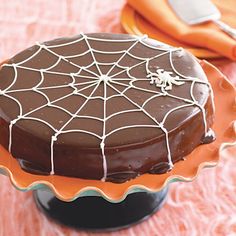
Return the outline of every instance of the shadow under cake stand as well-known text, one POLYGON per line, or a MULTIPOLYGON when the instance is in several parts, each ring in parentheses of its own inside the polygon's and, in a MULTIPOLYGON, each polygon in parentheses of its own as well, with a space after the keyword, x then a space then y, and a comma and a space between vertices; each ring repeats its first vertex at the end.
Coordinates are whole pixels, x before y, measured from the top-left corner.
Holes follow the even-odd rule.
POLYGON ((88 196, 80 197, 73 201, 68 203, 60 200, 52 193, 46 190, 38 190, 34 191, 34 198, 39 209, 49 217, 64 225, 82 230, 99 231, 112 231, 129 227, 146 219, 162 207, 167 195, 168 188, 166 187, 160 191, 155 193, 145 192, 146 191, 129 194, 123 201, 116 203, 109 202, 101 196, 88 196))
POLYGON ((168 184, 177 181, 192 181, 198 174, 202 168, 216 165, 222 151, 233 143, 236 139, 235 131, 236 105, 235 100, 236 94, 234 86, 213 66, 205 61, 201 61, 201 65, 208 77, 213 89, 215 97, 216 113, 215 122, 213 128, 217 139, 212 143, 199 146, 183 161, 176 163, 171 171, 165 174, 157 175, 145 174, 127 182, 119 184, 94 180, 89 180, 59 176, 50 176, 34 175, 26 172, 21 169, 16 159, 13 158, 7 150, 0 146, 0 173, 9 176, 12 184, 18 189, 23 191, 34 190, 34 198, 39 209, 48 216, 58 222, 68 226, 84 230, 101 231, 108 231, 115 230, 127 227, 146 219, 155 212, 160 209, 164 202, 168 191, 168 184))

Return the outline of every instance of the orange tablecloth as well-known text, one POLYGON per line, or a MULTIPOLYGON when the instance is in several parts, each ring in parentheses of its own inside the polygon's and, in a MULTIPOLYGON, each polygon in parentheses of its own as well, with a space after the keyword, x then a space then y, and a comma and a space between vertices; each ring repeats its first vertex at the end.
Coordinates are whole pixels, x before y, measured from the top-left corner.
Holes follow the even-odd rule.
MULTIPOLYGON (((236 157, 236 150, 231 149, 225 152, 219 165, 215 168, 202 171, 197 179, 191 183, 179 183, 171 184, 169 195, 166 205, 150 219, 140 224, 129 229, 109 234, 97 234, 101 236, 106 235, 120 236, 125 235, 164 236, 217 235, 236 235, 236 157)), ((37 41, 43 41, 56 37, 66 35, 73 35, 81 31, 86 32, 122 32, 119 20, 120 11, 125 2, 124 0, 62 0, 58 1, 54 0, 0 0, 0 60, 5 59, 37 41)), ((13 188, 6 177, 0 175, 0 236, 36 236, 40 235, 51 236, 77 236, 97 235, 73 230, 60 226, 49 220, 37 210, 32 198, 32 193, 23 193, 18 191, 13 188)), ((232 62, 227 62, 220 68, 236 85, 236 63, 232 62)))

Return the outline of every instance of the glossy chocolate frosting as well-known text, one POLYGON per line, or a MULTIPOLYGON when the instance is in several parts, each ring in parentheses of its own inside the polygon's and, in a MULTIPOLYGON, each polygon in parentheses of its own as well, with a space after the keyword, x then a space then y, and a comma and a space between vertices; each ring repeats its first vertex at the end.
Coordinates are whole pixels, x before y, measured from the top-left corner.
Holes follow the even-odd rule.
POLYGON ((101 34, 97 33, 66 38, 62 38, 38 44, 21 52, 9 60, 0 70, 0 143, 12 153, 13 157, 17 158, 22 168, 27 171, 40 174, 47 174, 52 173, 52 164, 54 174, 90 179, 101 179, 114 182, 123 182, 145 173, 164 173, 171 169, 173 163, 182 159, 201 143, 213 141, 213 135, 209 136, 206 132, 213 123, 213 113, 211 91, 205 75, 201 67, 194 57, 184 50, 169 47, 151 39, 119 34, 101 34), (158 84, 157 80, 149 80, 157 76, 158 69, 162 78, 177 78, 178 84, 172 83, 172 88, 158 84), (193 95, 195 100, 194 104, 190 106, 184 106, 193 102, 193 95), (163 117, 172 110, 168 115, 163 122, 163 117), (56 139, 52 141, 56 132, 56 139), (27 112, 31 115, 24 116, 27 112), (59 133, 64 130, 69 132, 59 133), (169 145, 168 153, 167 140, 169 145))

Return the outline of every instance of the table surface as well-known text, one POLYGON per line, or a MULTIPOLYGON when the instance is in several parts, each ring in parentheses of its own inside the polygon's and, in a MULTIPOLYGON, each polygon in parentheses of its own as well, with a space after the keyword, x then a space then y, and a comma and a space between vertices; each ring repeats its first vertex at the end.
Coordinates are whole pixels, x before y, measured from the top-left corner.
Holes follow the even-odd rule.
MULTIPOLYGON (((231 148, 223 154, 220 162, 216 168, 207 169, 202 171, 196 180, 190 183, 175 183, 171 185, 167 202, 161 210, 148 220, 140 224, 128 229, 108 234, 97 234, 100 235, 125 235, 132 236, 136 235, 159 236, 159 235, 172 236, 184 235, 188 236, 197 235, 236 235, 236 172, 233 167, 236 167, 236 149, 231 148)), ((120 22, 120 12, 125 0, 62 0, 58 1, 54 0, 0 0, 0 60, 8 58, 15 54, 19 51, 35 43, 35 41, 42 41, 66 35, 74 35, 81 31, 86 32, 123 32, 120 22)), ((97 235, 73 230, 60 226, 49 220, 37 210, 32 197, 32 192, 23 193, 16 190, 12 187, 7 177, 0 176, 0 236, 42 236, 77 236, 97 235)), ((218 68, 232 81, 236 84, 236 63, 228 61, 218 68)))

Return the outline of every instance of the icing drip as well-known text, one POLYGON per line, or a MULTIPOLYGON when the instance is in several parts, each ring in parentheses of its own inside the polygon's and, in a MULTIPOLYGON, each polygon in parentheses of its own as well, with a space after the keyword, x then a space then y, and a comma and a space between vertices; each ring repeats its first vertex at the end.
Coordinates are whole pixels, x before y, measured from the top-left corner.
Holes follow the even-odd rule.
POLYGON ((207 133, 205 133, 203 138, 202 139, 202 143, 205 144, 211 143, 211 142, 216 139, 214 131, 211 129, 209 129, 207 133))
POLYGON ((97 138, 101 142, 99 146, 101 150, 103 174, 102 181, 106 181, 108 169, 106 158, 106 139, 111 135, 121 130, 142 127, 156 128, 161 130, 165 135, 167 155, 168 167, 170 170, 173 166, 169 144, 168 131, 165 127, 165 122, 169 115, 175 111, 186 107, 195 106, 199 108, 202 113, 205 130, 206 135, 208 129, 206 119, 206 113, 204 107, 198 103, 194 96, 193 90, 196 83, 207 84, 211 92, 210 84, 197 78, 181 75, 175 68, 172 61, 172 52, 181 52, 182 49, 177 49, 161 44, 157 47, 149 45, 144 40, 147 36, 133 38, 125 40, 109 39, 104 39, 87 36, 81 33, 81 37, 73 41, 67 43, 55 45, 48 45, 37 43, 39 48, 35 53, 23 61, 13 64, 5 64, 2 66, 12 67, 14 71, 14 77, 12 83, 5 89, 0 91, 0 96, 5 96, 15 101, 19 107, 19 115, 9 123, 9 152, 11 152, 12 146, 12 130, 14 125, 21 120, 34 120, 43 123, 52 129, 54 133, 51 137, 51 174, 55 174, 54 157, 54 145, 60 135, 72 132, 79 132, 87 134, 97 138), (167 112, 160 123, 145 109, 145 105, 153 99, 157 97, 164 97, 166 96, 183 102, 186 104, 173 108, 167 112), (129 112, 141 112, 146 115, 154 124, 149 124, 143 125, 138 124, 128 125, 107 132, 106 122, 111 118, 118 115, 129 112), (58 129, 54 127, 45 120, 31 116, 32 113, 46 107, 52 107, 62 110, 71 117, 58 129), (32 110, 24 114, 22 105, 18 100, 10 95, 10 93, 32 91, 41 95, 46 99, 47 103, 32 110), (18 74, 18 69, 23 69, 33 71, 40 73, 40 80, 38 84, 31 88, 14 90, 10 88, 15 84, 18 74), (45 69, 40 69, 32 68, 22 65, 26 62, 30 60, 42 51, 43 49, 57 58, 57 61, 51 66, 45 69), (65 129, 75 118, 87 118, 97 120, 102 122, 102 133, 97 133, 81 129, 65 129), (125 110, 116 112, 108 116, 107 113, 107 101, 115 97, 122 97, 134 106, 136 109, 125 110), (132 44, 125 50, 111 52, 95 50, 91 45, 91 41, 96 41, 120 43, 127 42, 132 44), (103 118, 92 116, 79 115, 81 111, 91 99, 101 99, 103 102, 103 118), (58 54, 52 49, 81 42, 85 42, 88 48, 86 51, 76 55, 64 56, 58 54), (76 112, 72 113, 66 109, 55 104, 57 102, 74 95, 85 97, 84 103, 77 108, 76 112), (69 76, 71 82, 64 85, 42 87, 45 73, 69 76), (171 72, 165 71, 161 68, 157 68, 155 72, 152 72, 149 63, 153 60, 166 55, 169 56, 170 64, 176 76, 171 72), (154 94, 141 105, 134 101, 124 93, 130 89, 154 94), (151 49, 162 52, 150 58, 140 57, 132 54, 131 50, 138 44, 151 49), (187 82, 191 83, 190 95, 191 99, 182 98, 169 93, 168 91, 172 90, 173 86, 182 86, 187 82), (63 87, 73 88, 72 92, 66 95, 50 101, 47 95, 43 92, 46 89, 65 88, 63 87), (94 53, 107 54, 122 54, 117 61, 106 63, 97 61, 94 53), (57 66, 61 61, 68 63, 77 69, 77 73, 68 73, 53 71, 53 68, 57 66), (69 60, 76 57, 81 57, 89 53, 94 61, 86 66, 82 66, 69 60), (144 63, 146 70, 146 78, 138 78, 131 75, 130 71, 144 63), (159 91, 151 90, 137 86, 133 82, 145 81, 161 89, 159 91), (140 61, 131 66, 127 67, 119 64, 126 55, 140 61), (103 96, 95 96, 96 91, 100 85, 103 85, 103 96), (107 73, 103 74, 99 66, 111 66, 107 73), (85 78, 91 81, 77 83, 75 77, 85 78), (81 93, 84 89, 93 88, 89 95, 85 95, 81 93), (107 95, 107 88, 114 90, 115 95, 107 95), (116 77, 125 72, 127 74, 127 78, 123 78, 116 77), (95 66, 98 73, 90 70, 90 66, 95 66), (118 90, 116 85, 124 87, 123 91, 118 90), (78 89, 76 85, 84 85, 83 89, 78 89), (119 72, 114 73, 114 68, 119 68, 119 72), (130 82, 128 84, 121 82, 122 80, 130 82), (81 72, 85 72, 89 75, 82 75, 81 72))

